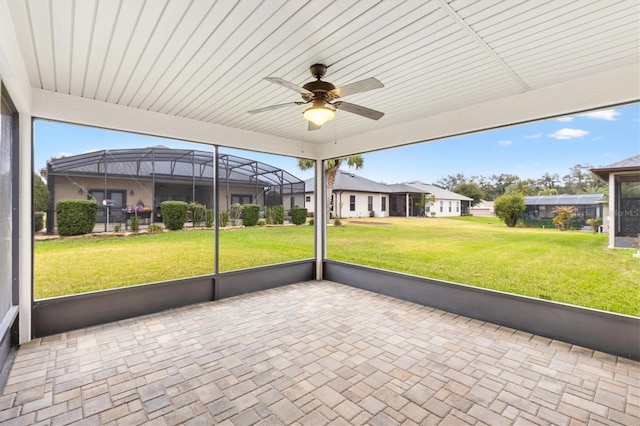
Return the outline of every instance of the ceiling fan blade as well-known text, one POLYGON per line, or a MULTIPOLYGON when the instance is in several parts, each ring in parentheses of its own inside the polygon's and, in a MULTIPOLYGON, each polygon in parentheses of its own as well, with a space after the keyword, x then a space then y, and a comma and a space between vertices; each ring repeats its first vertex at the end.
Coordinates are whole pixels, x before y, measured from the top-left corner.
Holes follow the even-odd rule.
POLYGON ((384 116, 384 113, 369 108, 354 104, 340 101, 332 104, 335 108, 362 116, 370 119, 377 120, 384 116))
POLYGON ((342 86, 332 90, 329 92, 333 94, 337 97, 343 97, 384 87, 384 86, 380 81, 372 77, 367 79, 356 82, 342 86))
POLYGON ((294 105, 299 105, 305 103, 303 102, 289 102, 287 103, 273 105, 256 109, 248 111, 248 113, 254 114, 263 112, 275 109, 277 109, 294 105))
POLYGON ((278 77, 264 77, 263 79, 294 91, 301 94, 309 94, 314 95, 311 91, 305 89, 295 84, 285 80, 278 77))
POLYGON ((308 125, 308 131, 311 131, 318 130, 322 127, 312 122, 309 122, 308 125))

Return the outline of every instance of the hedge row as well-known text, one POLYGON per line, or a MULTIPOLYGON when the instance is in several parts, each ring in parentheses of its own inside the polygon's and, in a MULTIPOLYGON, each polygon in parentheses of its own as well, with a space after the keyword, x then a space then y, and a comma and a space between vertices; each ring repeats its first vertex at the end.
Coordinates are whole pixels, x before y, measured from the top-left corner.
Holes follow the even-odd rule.
POLYGON ((245 204, 242 209, 243 213, 243 226, 256 226, 258 222, 259 218, 260 210, 260 206, 255 204, 245 204))
POLYGON ((170 230, 182 230, 187 219, 188 203, 181 201, 163 201, 161 205, 162 218, 166 228, 170 230))
POLYGON ((87 234, 92 232, 97 219, 97 212, 98 206, 95 200, 59 200, 56 205, 56 218, 58 233, 61 236, 66 236, 87 234))
POLYGON ((306 208, 298 207, 294 207, 291 211, 291 219, 293 224, 297 225, 301 225, 305 223, 306 223, 307 214, 307 210, 306 208))

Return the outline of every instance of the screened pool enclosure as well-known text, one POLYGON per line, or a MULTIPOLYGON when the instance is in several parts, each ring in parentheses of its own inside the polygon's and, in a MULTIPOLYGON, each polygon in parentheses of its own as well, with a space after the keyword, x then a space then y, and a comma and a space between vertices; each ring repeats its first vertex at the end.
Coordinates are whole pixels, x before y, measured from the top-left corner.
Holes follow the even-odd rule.
POLYGON ((262 162, 227 154, 219 153, 217 162, 214 161, 215 152, 190 149, 177 149, 158 146, 149 148, 104 150, 49 160, 47 164, 46 175, 52 202, 47 217, 47 231, 55 228, 55 203, 63 199, 83 199, 93 196, 99 204, 98 223, 106 223, 126 222, 128 214, 134 212, 150 222, 161 221, 161 202, 171 200, 200 203, 213 209, 215 194, 214 175, 217 169, 218 179, 217 201, 219 210, 229 210, 233 204, 259 204, 263 210, 266 206, 282 205, 286 211, 296 206, 304 206, 304 182, 286 171, 262 162), (102 200, 111 200, 108 214, 102 200))

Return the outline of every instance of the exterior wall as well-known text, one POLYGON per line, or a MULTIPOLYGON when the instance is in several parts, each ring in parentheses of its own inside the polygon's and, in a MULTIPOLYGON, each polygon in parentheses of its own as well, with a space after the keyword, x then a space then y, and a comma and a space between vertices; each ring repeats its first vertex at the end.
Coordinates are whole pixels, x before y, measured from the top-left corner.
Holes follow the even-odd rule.
MULTIPOLYGON (((58 201, 66 199, 72 199, 87 200, 87 193, 84 191, 97 190, 104 191, 105 183, 104 178, 54 175, 48 179, 53 178, 54 186, 53 191, 52 208, 54 211, 53 223, 56 224, 55 210, 55 206, 58 201)), ((145 206, 152 207, 152 183, 149 181, 145 181, 117 178, 107 178, 107 191, 122 191, 124 192, 122 205, 115 206, 113 210, 115 220, 123 220, 117 216, 123 207, 131 207, 136 205, 140 200, 145 206)))
MULTIPOLYGON (((370 217, 368 206, 368 196, 373 196, 373 210, 375 213, 375 217, 389 217, 389 194, 377 193, 366 193, 346 191, 334 191, 334 205, 331 211, 334 216, 338 216, 342 218, 347 218, 370 217), (350 195, 356 196, 356 211, 350 211, 350 195), (382 211, 382 198, 386 199, 385 211, 382 211), (339 208, 342 201, 342 209, 339 208)), ((304 206, 310 212, 314 212, 315 194, 306 192, 304 206)))
MULTIPOLYGON (((218 198, 219 206, 219 210, 228 210, 228 209, 232 203, 231 198, 232 195, 244 195, 251 196, 251 203, 264 206, 265 202, 265 196, 262 186, 256 190, 255 185, 229 185, 229 200, 227 200, 227 187, 221 180, 220 185, 220 190, 218 198)), ((301 206, 306 207, 309 211, 313 211, 313 205, 309 203, 305 203, 305 195, 301 193, 294 195, 293 204, 292 204, 291 195, 286 193, 286 186, 285 188, 285 194, 283 195, 282 204, 286 212, 292 208, 290 207, 301 206)), ((266 201, 269 201, 268 196, 266 201)))
MULTIPOLYGON (((105 184, 104 178, 88 177, 69 177, 57 175, 55 177, 54 200, 52 200, 54 204, 58 201, 65 199, 86 199, 86 195, 84 192, 80 193, 81 188, 88 190, 104 190, 105 184)), ((117 178, 107 178, 107 190, 121 190, 125 191, 125 205, 134 206, 140 199, 147 207, 152 205, 152 182, 117 178)))
POLYGON ((460 200, 440 199, 436 199, 435 203, 433 203, 429 208, 429 212, 426 214, 430 216, 432 212, 436 212, 435 217, 452 217, 461 216, 462 209, 460 200), (448 210, 451 206, 451 211, 448 210))
POLYGON ((488 208, 471 208, 469 212, 475 216, 487 217, 491 217, 495 216, 495 212, 488 208))
POLYGON ((375 217, 384 217, 388 216, 388 208, 389 198, 388 194, 374 193, 367 193, 347 191, 334 191, 334 200, 333 211, 338 217, 345 218, 351 218, 370 217, 370 212, 368 208, 368 196, 374 197, 372 206, 375 217), (350 207, 350 200, 351 196, 355 196, 355 210, 352 211, 350 207), (386 197, 386 207, 385 211, 382 211, 382 198, 386 197))

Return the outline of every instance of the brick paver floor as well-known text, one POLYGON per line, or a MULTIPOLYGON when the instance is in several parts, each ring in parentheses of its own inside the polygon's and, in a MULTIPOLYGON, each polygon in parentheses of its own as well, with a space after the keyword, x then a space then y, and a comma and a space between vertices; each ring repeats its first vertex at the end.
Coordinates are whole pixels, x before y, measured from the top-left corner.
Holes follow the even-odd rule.
POLYGON ((280 424, 320 425, 368 424, 372 425, 417 424, 640 424, 640 363, 368 292, 325 281, 293 285, 34 340, 20 347, 0 401, 0 423, 7 424, 180 424, 273 425, 280 424))

